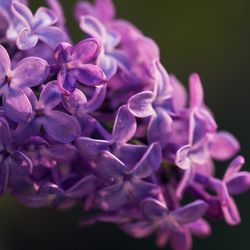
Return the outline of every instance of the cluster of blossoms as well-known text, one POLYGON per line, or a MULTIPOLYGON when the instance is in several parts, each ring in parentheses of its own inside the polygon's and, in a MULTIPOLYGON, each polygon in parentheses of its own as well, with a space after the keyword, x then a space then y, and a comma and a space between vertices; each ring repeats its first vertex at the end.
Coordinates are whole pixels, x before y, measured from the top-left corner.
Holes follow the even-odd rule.
POLYGON ((159 50, 154 41, 147 37, 129 22, 115 18, 115 10, 111 0, 96 0, 94 4, 87 2, 79 2, 75 8, 75 16, 80 28, 87 38, 74 45, 66 28, 62 8, 56 0, 46 0, 48 7, 41 7, 33 14, 25 0, 0 0, 0 194, 9 192, 28 207, 45 207, 68 208, 80 203, 85 213, 81 222, 84 226, 99 221, 110 222, 117 225, 124 231, 134 237, 144 237, 155 233, 157 245, 162 246, 169 242, 174 250, 187 250, 192 248, 192 235, 201 236, 208 236, 211 230, 207 219, 224 219, 230 226, 240 223, 240 217, 233 196, 246 191, 250 186, 250 173, 241 171, 245 159, 241 156, 234 157, 241 147, 234 136, 227 132, 217 130, 217 125, 211 112, 205 105, 201 80, 197 74, 192 74, 189 79, 189 98, 185 89, 174 75, 169 75, 160 62, 159 50), (222 179, 214 176, 214 161, 227 160, 235 157, 229 165, 222 179))

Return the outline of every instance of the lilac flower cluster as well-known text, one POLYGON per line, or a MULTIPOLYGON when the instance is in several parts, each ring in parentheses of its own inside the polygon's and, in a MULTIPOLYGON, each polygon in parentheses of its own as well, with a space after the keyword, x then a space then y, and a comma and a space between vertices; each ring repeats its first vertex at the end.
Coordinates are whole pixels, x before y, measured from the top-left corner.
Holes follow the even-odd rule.
POLYGON ((144 35, 137 28, 127 21, 115 18, 115 10, 111 0, 96 0, 94 5, 83 1, 76 5, 75 16, 79 26, 87 38, 76 44, 72 43, 66 28, 62 9, 57 0, 47 0, 48 7, 41 7, 33 14, 25 0, 6 0, 0 2, 0 182, 0 195, 9 192, 28 207, 45 207, 68 208, 80 203, 85 211, 81 223, 85 225, 100 221, 110 222, 117 225, 124 231, 134 237, 144 237, 155 233, 157 245, 162 246, 169 242, 174 250, 187 250, 192 248, 192 235, 203 237, 209 235, 211 231, 208 219, 224 219, 230 226, 240 223, 240 216, 232 196, 245 192, 250 186, 250 174, 240 170, 244 163, 244 157, 234 155, 239 151, 240 145, 234 136, 227 132, 218 130, 217 125, 211 112, 204 103, 204 96, 200 77, 196 74, 192 74, 189 79, 189 97, 184 87, 174 75, 169 75, 161 63, 159 50, 154 41, 144 35), (216 178, 214 161, 228 160, 235 157, 229 165, 222 179, 216 178), (88 211, 92 211, 90 217, 88 211))

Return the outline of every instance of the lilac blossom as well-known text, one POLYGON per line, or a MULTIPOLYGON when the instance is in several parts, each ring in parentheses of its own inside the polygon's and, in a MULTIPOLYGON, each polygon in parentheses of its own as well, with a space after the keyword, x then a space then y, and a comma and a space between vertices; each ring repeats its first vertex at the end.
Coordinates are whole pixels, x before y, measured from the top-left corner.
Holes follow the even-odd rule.
POLYGON ((160 52, 156 43, 128 21, 116 18, 116 11, 112 0, 97 0, 92 4, 83 0, 76 5, 75 14, 78 24, 88 37, 74 44, 65 25, 65 18, 62 7, 58 0, 45 0, 49 8, 41 7, 33 15, 26 0, 13 1, 7 0, 0 3, 0 195, 9 192, 27 207, 48 207, 69 209, 78 204, 83 208, 82 225, 94 224, 98 221, 113 223, 126 233, 136 238, 146 237, 152 234, 156 234, 156 243, 160 248, 169 243, 174 250, 191 250, 193 243, 192 236, 207 237, 211 232, 210 219, 224 219, 228 225, 238 225, 241 219, 234 197, 250 189, 250 172, 240 170, 245 162, 244 157, 235 155, 240 149, 240 144, 236 138, 227 131, 219 130, 213 113, 206 105, 204 99, 204 91, 198 74, 191 74, 189 81, 189 93, 175 75, 167 73, 160 60, 160 52), (216 174, 217 161, 230 160, 234 157, 221 179, 216 174), (186 197, 192 197, 187 203, 186 197))
POLYGON ((57 48, 55 52, 55 56, 58 64, 60 68, 57 78, 58 84, 62 93, 68 95, 74 91, 76 87, 76 82, 78 81, 83 84, 90 86, 98 85, 105 83, 106 77, 101 69, 97 66, 89 63, 95 59, 99 52, 99 42, 95 39, 88 39, 82 41, 76 45, 74 47, 68 43, 61 43, 57 48))

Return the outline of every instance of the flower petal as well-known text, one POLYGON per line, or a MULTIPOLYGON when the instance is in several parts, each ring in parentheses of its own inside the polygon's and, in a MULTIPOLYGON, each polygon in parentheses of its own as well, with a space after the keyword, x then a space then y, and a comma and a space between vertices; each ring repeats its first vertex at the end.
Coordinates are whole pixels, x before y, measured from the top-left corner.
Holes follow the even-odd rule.
POLYGON ((238 173, 232 178, 228 180, 227 181, 226 185, 229 193, 233 195, 237 195, 246 191, 250 188, 250 173, 246 172, 241 172, 239 173, 238 173))
POLYGON ((106 77, 104 73, 99 66, 94 65, 90 64, 82 64, 84 65, 79 65, 79 66, 75 72, 75 76, 78 81, 85 85, 90 86, 95 86, 101 84, 102 84, 106 81, 106 77))
POLYGON ((161 147, 159 143, 152 143, 142 158, 132 170, 133 174, 140 177, 142 179, 150 176, 157 171, 157 170, 160 166, 162 160, 162 156, 161 147))
POLYGON ((64 143, 68 143, 76 139, 80 134, 80 128, 78 122, 70 116, 62 112, 56 111, 52 111, 47 114, 46 115, 44 120, 43 123, 44 128, 49 135, 54 139, 60 142, 64 143))
POLYGON ((89 159, 96 159, 100 153, 109 149, 109 142, 108 142, 104 140, 97 140, 85 137, 81 137, 76 140, 76 146, 82 157, 89 159))
POLYGON ((71 57, 71 61, 78 61, 78 62, 83 64, 91 61, 96 58, 98 54, 100 49, 100 45, 98 41, 94 38, 91 38, 83 40, 76 45, 72 48, 71 57))
POLYGON ((9 125, 5 119, 0 117, 0 152, 1 152, 2 147, 7 148, 11 146, 11 133, 9 125))
POLYGON ((202 85, 200 78, 198 74, 195 73, 191 75, 189 79, 189 83, 190 99, 190 107, 197 107, 202 105, 203 103, 204 95, 202 85))
POLYGON ((62 69, 64 70, 60 70, 59 74, 58 72, 57 80, 58 86, 60 90, 63 95, 69 95, 75 91, 76 85, 76 80, 74 74, 74 70, 70 70, 62 69))
POLYGON ((134 116, 142 118, 150 116, 154 114, 155 113, 154 109, 152 105, 155 98, 155 96, 153 92, 149 91, 145 91, 140 93, 139 93, 131 97, 128 102, 128 107, 130 111, 134 116))
POLYGON ((5 48, 1 45, 0 46, 0 59, 1 57, 0 64, 0 83, 2 83, 5 79, 7 72, 9 72, 11 68, 11 64, 9 56, 5 48))
POLYGON ((112 57, 108 55, 103 54, 105 53, 101 53, 98 57, 97 61, 97 65, 102 69, 106 76, 107 80, 109 80, 116 74, 117 70, 117 64, 113 57, 112 57))
POLYGON ((196 201, 191 203, 183 207, 182 207, 170 212, 171 216, 173 216, 178 223, 183 224, 187 224, 195 221, 201 217, 205 214, 208 208, 208 204, 206 203, 202 200, 198 200, 196 201))
POLYGON ((226 221, 229 225, 237 225, 239 224, 241 220, 239 212, 237 206, 232 198, 230 198, 227 205, 221 207, 222 209, 223 214, 226 221))
POLYGON ((39 7, 36 12, 34 16, 34 23, 40 27, 50 26, 54 24, 58 21, 58 19, 54 12, 48 8, 43 7, 39 7))
POLYGON ((235 158, 229 165, 224 175, 223 180, 225 182, 230 179, 238 172, 239 172, 243 165, 244 165, 245 161, 244 157, 240 156, 239 156, 235 158))
POLYGON ((227 132, 222 131, 215 134, 210 144, 209 150, 212 157, 213 158, 217 160, 226 160, 230 158, 240 149, 240 145, 236 138, 234 136, 227 132))
POLYGON ((147 198, 142 201, 141 200, 141 205, 140 205, 144 216, 146 219, 153 220, 157 218, 161 218, 162 217, 168 213, 168 210, 165 204, 161 202, 160 201, 153 198, 147 198))
POLYGON ((18 49, 23 50, 28 50, 34 47, 35 47, 38 42, 38 37, 37 35, 32 33, 32 32, 29 28, 25 27, 18 33, 18 34, 16 42, 18 49))
POLYGON ((7 89, 6 87, 3 97, 3 105, 5 113, 9 118, 18 123, 24 123, 30 119, 32 112, 32 108, 30 102, 24 92, 19 88, 8 87, 7 89))
POLYGON ((16 85, 14 86, 29 87, 33 87, 38 85, 44 81, 47 77, 49 73, 49 66, 47 62, 43 59, 36 57, 27 57, 23 59, 17 64, 16 64, 14 69, 13 70, 13 78, 11 82, 12 83, 16 85))

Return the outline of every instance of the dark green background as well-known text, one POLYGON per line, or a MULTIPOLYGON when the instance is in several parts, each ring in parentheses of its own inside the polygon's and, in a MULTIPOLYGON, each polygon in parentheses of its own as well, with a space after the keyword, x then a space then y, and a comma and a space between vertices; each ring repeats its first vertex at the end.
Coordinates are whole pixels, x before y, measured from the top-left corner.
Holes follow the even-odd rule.
MULTIPOLYGON (((170 73, 174 73, 186 84, 189 73, 194 72, 200 72, 206 93, 206 102, 214 112, 221 128, 231 131, 238 137, 242 144, 241 153, 246 157, 247 161, 245 168, 249 170, 250 126, 250 117, 249 113, 250 101, 250 13, 250 0, 244 0, 153 0, 115 0, 119 17, 128 19, 138 26, 148 36, 154 38, 161 48, 161 58, 170 73)), ((153 237, 145 240, 136 240, 130 238, 112 226, 100 224, 86 229, 80 229, 77 224, 78 219, 81 215, 81 210, 77 208, 66 212, 60 212, 49 209, 28 209, 18 203, 12 198, 8 196, 0 200, 0 250, 52 250, 63 249, 76 250, 80 249, 87 250, 101 250, 105 249, 116 250, 155 250, 153 237)), ((229 227, 223 222, 213 223, 213 235, 207 239, 194 239, 194 250, 250 250, 250 194, 248 193, 236 198, 242 218, 242 224, 237 227, 229 227)), ((81 39, 82 35, 72 17, 71 12, 74 1, 61 1, 65 7, 69 27, 76 41, 81 39)), ((42 1, 32 1, 32 7, 36 8, 42 1)))

